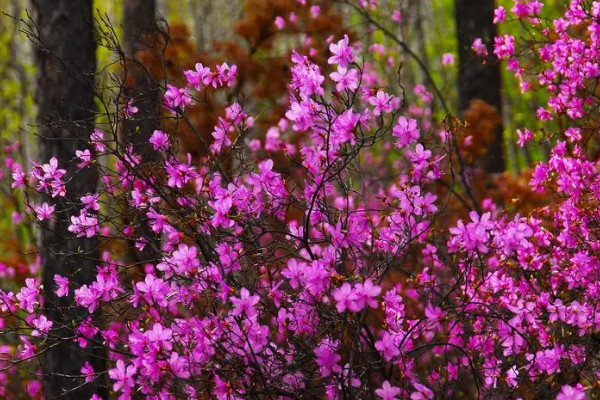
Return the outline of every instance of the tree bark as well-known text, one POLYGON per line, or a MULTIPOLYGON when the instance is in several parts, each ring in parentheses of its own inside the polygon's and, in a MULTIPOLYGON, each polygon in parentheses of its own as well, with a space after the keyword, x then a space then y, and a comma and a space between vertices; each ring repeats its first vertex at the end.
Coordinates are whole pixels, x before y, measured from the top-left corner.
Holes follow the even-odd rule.
MULTIPOLYGON (((156 16, 156 0, 128 0, 123 2, 123 22, 125 55, 128 59, 126 63, 126 96, 139 111, 126 120, 124 125, 125 145, 133 145, 135 153, 142 156, 142 163, 155 162, 160 159, 160 155, 151 148, 149 141, 152 133, 160 127, 160 86, 143 61, 145 59, 162 59, 162 49, 158 45, 158 30, 156 16), (146 57, 142 57, 142 53, 146 53, 146 57)), ((130 215, 134 221, 129 221, 135 224, 137 234, 146 238, 149 242, 143 250, 132 247, 130 257, 132 262, 143 263, 157 260, 158 254, 158 238, 143 221, 145 217, 144 213, 136 212, 130 215)))
MULTIPOLYGON (((494 0, 455 0, 455 18, 457 30, 459 61, 458 81, 459 103, 460 113, 464 112, 469 106, 471 101, 475 99, 483 100, 496 108, 499 116, 501 116, 502 103, 501 98, 501 80, 500 67, 498 60, 494 58, 490 48, 490 59, 484 65, 480 57, 471 50, 471 45, 476 38, 480 38, 489 45, 493 43, 497 32, 496 27, 493 23, 494 0)), ((503 172, 505 168, 502 129, 501 125, 496 128, 494 139, 484 157, 483 163, 485 171, 491 173, 503 172)))
POLYGON ((156 5, 155 0, 128 0, 123 2, 123 23, 125 56, 128 58, 126 74, 127 89, 126 94, 139 111, 126 121, 126 144, 133 144, 136 152, 150 158, 155 157, 149 146, 148 141, 154 130, 159 128, 159 98, 160 90, 156 78, 152 76, 140 57, 141 52, 150 52, 154 55, 162 50, 157 47, 157 36, 158 32, 156 20, 156 5))
POLYGON ((46 200, 55 206, 54 219, 42 225, 40 236, 40 248, 45 315, 54 322, 47 349, 40 359, 44 375, 44 391, 47 399, 88 399, 95 393, 107 399, 107 387, 97 380, 86 384, 79 371, 86 361, 90 363, 96 372, 104 372, 106 368, 106 351, 90 342, 84 350, 73 341, 73 329, 87 314, 82 308, 75 306, 72 294, 59 299, 55 293, 54 275, 59 274, 70 279, 73 287, 77 288, 94 280, 99 253, 97 238, 78 238, 68 231, 71 216, 79 215, 81 207, 80 196, 97 191, 98 172, 96 168, 90 167, 76 172, 75 150, 88 148, 96 113, 94 102, 94 76, 96 68, 96 44, 93 31, 92 0, 32 0, 37 30, 36 62, 38 67, 36 103, 38 107, 37 130, 39 137, 39 150, 41 161, 46 162, 52 157, 57 157, 60 168, 66 169, 66 197, 57 196, 46 200))
POLYGON ((156 31, 156 4, 155 0, 127 0, 123 2, 123 21, 124 43, 125 51, 128 56, 134 56, 138 51, 143 49, 145 37, 148 33, 152 33, 156 31))

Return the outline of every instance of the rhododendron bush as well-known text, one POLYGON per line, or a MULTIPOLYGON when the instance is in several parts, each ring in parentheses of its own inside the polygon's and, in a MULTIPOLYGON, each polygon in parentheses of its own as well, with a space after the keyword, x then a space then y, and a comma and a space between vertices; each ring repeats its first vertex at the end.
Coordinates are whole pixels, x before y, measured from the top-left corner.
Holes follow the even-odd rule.
MULTIPOLYGON (((150 139, 151 161, 117 138, 116 129, 94 130, 87 147, 72 154, 79 170, 98 164, 102 177, 98 191, 81 197, 68 230, 76 237, 99 237, 105 249, 94 282, 77 288, 68 276, 54 276, 56 296, 69 298, 84 312, 70 326, 58 327, 46 315, 35 261, 23 282, 17 280, 0 292, 0 397, 17 398, 15 387, 22 384, 31 398, 40 397, 39 358, 55 341, 75 341, 83 351, 91 342, 109 348, 109 369, 100 372, 87 363, 73 380, 106 382, 117 398, 328 399, 539 398, 584 399, 599 393, 600 299, 600 164, 591 156, 595 135, 600 52, 600 2, 571 1, 561 19, 544 20, 541 2, 517 0, 511 10, 497 9, 495 22, 518 21, 539 34, 536 42, 501 35, 490 48, 520 78, 522 90, 547 90, 549 102, 538 111, 541 127, 559 120, 550 159, 536 166, 529 186, 552 200, 529 215, 513 215, 488 199, 477 199, 455 144, 461 125, 449 115, 437 122, 431 112, 436 99, 424 86, 405 88, 398 81, 386 81, 371 53, 342 35, 330 42, 328 62, 334 72, 326 73, 307 55, 293 52, 285 117, 265 136, 254 128, 256 117, 245 112, 242 101, 232 102, 218 118, 202 159, 182 153, 167 131, 155 130, 150 139), (135 263, 123 256, 118 243, 129 243, 141 249, 151 246, 159 259, 135 263), (137 213, 133 221, 117 218, 122 203, 137 213), (274 152, 289 160, 284 173, 273 160, 274 152)), ((4 173, 12 175, 12 189, 26 200, 26 221, 57 219, 47 198, 65 198, 68 175, 56 158, 29 164, 17 162, 6 149, 4 173)), ((187 85, 165 87, 164 111, 181 124, 190 124, 185 112, 203 102, 201 91, 225 91, 235 83, 237 66, 224 63, 213 68, 200 64, 184 73, 187 85)), ((533 140, 539 127, 524 127, 522 141, 533 140)), ((138 110, 129 103, 120 118, 134 118, 138 110)), ((365 13, 378 11, 374 1, 359 3, 365 13)), ((486 43, 478 42, 478 54, 487 55, 486 43)), ((386 68, 397 68, 389 58, 386 68)))

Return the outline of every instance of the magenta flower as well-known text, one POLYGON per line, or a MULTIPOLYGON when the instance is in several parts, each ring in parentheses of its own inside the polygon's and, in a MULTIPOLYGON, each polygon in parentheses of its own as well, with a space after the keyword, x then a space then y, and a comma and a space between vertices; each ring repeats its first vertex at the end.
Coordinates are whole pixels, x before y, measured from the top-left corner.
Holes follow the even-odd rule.
POLYGON ((154 151, 167 151, 170 147, 170 143, 167 134, 159 130, 155 130, 151 136, 149 140, 153 147, 154 151))
POLYGON ((99 199, 99 194, 95 193, 97 194, 90 194, 82 196, 80 199, 84 207, 84 210, 92 212, 94 211, 98 211, 100 210, 99 199))
POLYGON ((471 49, 477 54, 483 57, 487 57, 488 55, 487 45, 483 42, 481 38, 476 38, 473 42, 471 46, 471 49))
POLYGON ((586 400, 585 388, 579 383, 574 386, 566 385, 562 386, 560 392, 555 400, 586 400))
POLYGON ((336 82, 336 89, 338 92, 342 92, 345 90, 354 91, 358 88, 359 78, 358 71, 355 69, 351 69, 349 70, 345 67, 339 66, 337 71, 330 73, 330 76, 333 81, 336 82))
POLYGON ((130 118, 135 114, 138 113, 139 109, 133 104, 133 99, 129 99, 126 106, 125 105, 124 112, 125 118, 129 119, 130 118))
POLYGON ((376 395, 381 399, 384 400, 400 400, 395 396, 398 395, 401 391, 401 389, 397 387, 393 386, 386 380, 383 384, 381 388, 375 390, 376 395))
POLYGON ((68 228, 69 231, 73 233, 79 237, 93 237, 100 229, 98 223, 98 219, 92 216, 86 215, 84 211, 82 210, 79 216, 71 216, 71 223, 68 228))
POLYGON ((95 129, 92 133, 90 137, 90 140, 94 147, 97 152, 102 152, 106 151, 107 147, 106 146, 103 142, 104 138, 104 136, 103 132, 97 129, 95 129))
POLYGON ((160 307, 166 307, 168 304, 167 297, 170 290, 168 285, 163 280, 152 275, 146 275, 144 281, 135 283, 135 286, 138 294, 134 294, 133 303, 136 307, 142 298, 147 304, 156 305, 160 307))
POLYGON ((361 310, 365 307, 368 306, 372 308, 378 308, 378 303, 376 299, 380 295, 382 288, 374 284, 370 278, 366 279, 364 283, 357 283, 355 286, 356 303, 358 308, 361 310))
POLYGON ((16 298, 19 302, 19 307, 24 310, 30 313, 33 313, 35 305, 38 303, 38 297, 40 294, 40 289, 38 284, 35 279, 31 278, 27 278, 25 281, 26 286, 22 287, 20 291, 16 294, 16 298))
POLYGON ((517 142, 520 147, 522 147, 528 142, 533 139, 534 135, 531 131, 525 128, 524 130, 517 129, 518 140, 517 142))
POLYGON ((284 18, 280 16, 276 16, 274 20, 274 23, 277 29, 281 30, 282 29, 285 27, 286 23, 284 18))
POLYGON ((126 366, 123 360, 117 360, 115 368, 109 370, 109 377, 114 381, 113 388, 114 391, 122 391, 127 394, 134 386, 134 377, 137 371, 136 367, 132 365, 128 365, 126 366))
POLYGON ((94 375, 95 373, 93 368, 91 364, 90 364, 87 360, 81 368, 80 372, 84 375, 85 375, 85 381, 88 382, 92 382, 94 379, 94 375))
POLYGON ((195 177, 194 167, 191 166, 191 156, 188 152, 187 159, 187 163, 180 163, 176 160, 166 161, 165 163, 165 167, 168 177, 167 183, 170 187, 174 187, 181 188, 191 180, 195 177))
POLYGON ((213 80, 212 85, 216 88, 225 85, 230 87, 234 85, 237 74, 237 66, 235 65, 230 66, 226 62, 216 66, 215 78, 213 80))
POLYGON ((382 112, 386 113, 390 113, 393 109, 392 104, 392 97, 380 89, 375 96, 368 97, 368 102, 374 107, 373 114, 377 116, 381 114, 382 112))
POLYGON ((42 221, 46 219, 50 219, 55 210, 55 207, 48 204, 48 203, 45 202, 40 205, 34 207, 35 212, 38 220, 42 221))
POLYGON ((351 311, 356 312, 360 310, 357 306, 356 303, 357 296, 349 283, 344 283, 340 288, 333 291, 333 295, 336 302, 336 308, 338 312, 342 313, 347 309, 351 311))
POLYGON ((76 304, 83 307, 88 309, 90 313, 99 307, 99 297, 97 291, 87 285, 84 285, 74 291, 75 299, 76 304))
POLYGON ((336 64, 341 67, 345 67, 354 60, 354 56, 352 48, 349 45, 349 39, 347 35, 343 35, 345 37, 336 43, 332 43, 329 47, 330 50, 333 55, 328 59, 328 64, 336 64))
POLYGON ((316 362, 319 367, 320 373, 322 377, 327 377, 334 373, 341 373, 343 368, 338 364, 342 357, 335 352, 338 346, 337 342, 327 338, 322 340, 319 346, 315 348, 314 353, 316 356, 316 362))
POLYGON ((502 59, 506 59, 512 56, 515 50, 514 45, 514 37, 511 35, 505 35, 503 36, 499 36, 495 37, 494 42, 494 53, 498 58, 502 59))
POLYGON ((409 119, 403 116, 400 116, 397 123, 393 128, 393 135, 398 138, 398 146, 403 147, 413 143, 420 138, 420 132, 417 126, 417 121, 413 119, 409 119))
POLYGON ((22 171, 22 167, 18 164, 15 164, 12 169, 12 175, 13 183, 11 184, 11 188, 15 189, 16 188, 20 188, 24 186, 26 182, 27 175, 22 171))
POLYGON ((178 111, 176 110, 183 111, 187 105, 188 106, 192 104, 192 99, 186 88, 178 88, 172 85, 167 84, 167 90, 164 96, 165 105, 170 109, 172 113, 176 113, 178 111))
POLYGON ((450 66, 454 65, 455 62, 454 55, 450 53, 444 53, 442 56, 442 60, 441 62, 443 66, 450 66))
POLYGON ((213 78, 214 76, 210 68, 206 67, 201 63, 196 63, 195 67, 195 71, 189 70, 183 71, 189 85, 193 86, 196 90, 200 90, 202 86, 208 86, 212 84, 213 78))
POLYGON ((413 385, 416 390, 415 392, 411 393, 410 398, 412 400, 430 400, 434 398, 434 394, 432 390, 421 384, 417 382, 414 382, 413 385))
POLYGON ((32 324, 35 328, 30 335, 34 336, 46 336, 52 327, 54 323, 46 318, 48 317, 42 315, 32 320, 32 324))
POLYGON ((76 150, 75 154, 79 161, 77 165, 77 168, 84 168, 90 165, 92 161, 92 154, 89 149, 84 149, 86 150, 76 150))
POLYGON ((35 356, 37 350, 36 346, 31 343, 25 336, 20 336, 19 338, 22 344, 21 345, 18 353, 21 358, 26 360, 31 358, 35 356))
POLYGON ((494 16, 493 23, 496 24, 500 23, 505 21, 507 16, 505 8, 501 6, 498 6, 494 11, 494 16))
POLYGON ((402 335, 394 334, 384 330, 380 339, 375 342, 375 347, 385 359, 387 361, 392 361, 396 357, 400 356, 401 352, 400 353, 399 343, 402 339, 402 335))
POLYGON ((54 282, 57 284, 58 288, 55 292, 58 298, 59 297, 63 297, 68 295, 69 291, 69 279, 60 275, 56 274, 54 276, 54 282))
POLYGON ((242 288, 240 292, 240 297, 231 297, 230 299, 234 306, 233 310, 231 311, 231 315, 236 316, 244 314, 249 317, 254 317, 257 313, 255 306, 259 303, 260 299, 257 295, 251 295, 249 291, 245 288, 242 288))

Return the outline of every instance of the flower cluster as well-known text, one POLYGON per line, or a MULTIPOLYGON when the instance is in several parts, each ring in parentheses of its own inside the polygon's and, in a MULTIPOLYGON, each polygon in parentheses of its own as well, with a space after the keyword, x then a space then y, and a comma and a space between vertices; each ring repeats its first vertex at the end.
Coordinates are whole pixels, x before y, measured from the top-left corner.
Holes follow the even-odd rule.
MULTIPOLYGON (((106 371, 95 371, 90 364, 81 365, 81 382, 108 379, 113 392, 123 400, 141 396, 152 399, 328 398, 432 399, 456 397, 459 390, 473 396, 515 399, 527 392, 562 399, 583 399, 596 388, 600 373, 598 364, 600 237, 600 162, 586 157, 580 120, 595 106, 590 84, 598 77, 598 2, 571 1, 563 17, 554 21, 552 28, 543 26, 540 1, 516 1, 510 12, 501 7, 495 14, 496 23, 506 21, 508 13, 542 31, 549 42, 538 47, 545 69, 538 76, 540 85, 551 93, 539 119, 546 120, 565 114, 573 123, 555 145, 547 162, 538 164, 530 180, 531 190, 552 194, 554 202, 527 215, 514 215, 485 201, 444 227, 440 222, 449 198, 469 192, 465 182, 450 182, 453 158, 447 152, 453 133, 431 124, 432 95, 422 86, 414 87, 415 104, 406 107, 398 89, 385 82, 364 53, 345 36, 330 44, 329 75, 307 55, 293 52, 286 117, 268 130, 264 144, 253 138, 254 121, 241 104, 231 103, 217 119, 209 155, 200 159, 178 152, 167 131, 155 130, 149 140, 158 157, 141 168, 141 155, 128 148, 116 147, 97 130, 90 139, 95 151, 116 154, 115 170, 104 168, 101 191, 79 196, 69 230, 77 237, 108 237, 156 249, 156 258, 135 266, 118 252, 104 252, 93 281, 77 288, 67 276, 54 275, 55 292, 59 298, 71 296, 86 316, 59 330, 44 311, 39 279, 28 278, 18 290, 0 292, 1 324, 19 331, 18 350, 0 364, 9 369, 42 354, 46 337, 68 330, 66 338, 85 348, 92 340, 109 348, 110 364, 106 371), (110 218, 115 197, 132 206, 143 218, 135 224, 110 218), (568 27, 583 24, 589 28, 585 38, 574 38, 568 27), (287 133, 302 138, 296 142, 286 141, 287 133)), ((192 106, 191 90, 222 89, 232 85, 237 68, 223 63, 214 70, 197 63, 195 70, 185 71, 187 87, 167 86, 164 103, 180 117, 192 106)), ((53 159, 28 171, 12 163, 13 187, 53 197, 66 197, 65 170, 53 159)), ((528 76, 518 60, 515 37, 507 35, 496 38, 493 51, 520 79, 528 76)), ((45 201, 30 208, 41 222, 56 217, 52 206, 45 201)), ((99 156, 86 149, 73 155, 83 169, 99 156)), ((523 144, 534 136, 525 129, 519 135, 523 144)), ((473 48, 482 55, 488 51, 480 41, 473 48)), ((375 9, 378 3, 363 1, 361 7, 375 9)), ((8 377, 0 371, 0 389, 8 377)), ((283 29, 286 21, 275 19, 275 25, 283 29)))

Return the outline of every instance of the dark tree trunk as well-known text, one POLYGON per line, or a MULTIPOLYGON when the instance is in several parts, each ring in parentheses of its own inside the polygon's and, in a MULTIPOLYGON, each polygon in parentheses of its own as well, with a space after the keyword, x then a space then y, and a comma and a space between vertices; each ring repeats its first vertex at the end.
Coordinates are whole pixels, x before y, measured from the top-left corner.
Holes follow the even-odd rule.
POLYGON ((151 150, 148 141, 153 131, 159 127, 159 86, 156 78, 151 75, 146 65, 142 62, 141 53, 146 52, 150 57, 143 57, 147 59, 153 59, 161 54, 157 39, 158 32, 156 20, 156 5, 154 0, 128 0, 123 2, 123 15, 124 47, 127 60, 126 80, 127 86, 126 97, 140 110, 126 122, 126 144, 133 144, 137 153, 152 158, 156 156, 151 150))
MULTIPOLYGON (((476 55, 471 49, 471 45, 476 38, 480 38, 491 47, 497 32, 493 22, 494 0, 455 0, 455 16, 457 31, 459 61, 458 84, 460 113, 464 112, 469 106, 471 101, 475 99, 483 100, 496 108, 499 116, 501 116, 501 81, 500 66, 489 48, 490 58, 487 63, 483 64, 480 56, 476 55)), ((505 170, 502 131, 502 126, 497 126, 494 139, 485 155, 484 168, 486 172, 494 173, 501 172, 505 170)))
POLYGON ((69 278, 75 288, 94 280, 99 251, 97 238, 77 238, 68 231, 71 216, 78 215, 81 207, 80 196, 97 191, 98 171, 94 168, 87 168, 76 173, 75 150, 88 148, 96 112, 94 102, 94 77, 96 66, 96 45, 93 29, 92 0, 32 0, 38 30, 36 57, 38 70, 36 102, 39 108, 38 123, 39 147, 41 161, 46 162, 52 157, 58 158, 60 168, 66 169, 67 196, 46 199, 55 206, 54 219, 42 226, 40 246, 45 315, 54 323, 48 350, 44 352, 41 361, 44 374, 44 390, 47 399, 89 399, 94 393, 107 398, 106 386, 97 381, 86 384, 82 378, 80 370, 86 361, 90 362, 96 372, 106 371, 106 353, 102 347, 89 343, 88 348, 82 349, 72 340, 74 327, 87 313, 74 305, 73 296, 58 298, 54 292, 56 285, 53 280, 55 273, 69 278))
MULTIPOLYGON (((142 60, 161 59, 162 53, 158 38, 159 33, 156 18, 156 0, 128 0, 123 2, 123 22, 125 54, 128 59, 126 63, 126 96, 139 111, 126 121, 124 125, 124 145, 132 144, 136 153, 143 156, 142 163, 154 162, 159 159, 159 154, 154 151, 149 144, 149 139, 153 132, 160 127, 160 88, 156 78, 151 75, 149 70, 142 60), (140 57, 144 52, 146 57, 140 57)), ((137 235, 145 237, 149 242, 142 252, 131 246, 131 262, 142 263, 156 260, 158 256, 158 239, 143 221, 145 217, 144 213, 136 212, 128 216, 136 221, 127 221, 135 225, 137 235)))
POLYGON ((156 32, 156 4, 154 0, 127 0, 123 2, 123 21, 124 43, 125 51, 128 56, 132 56, 144 48, 147 35, 156 32))

